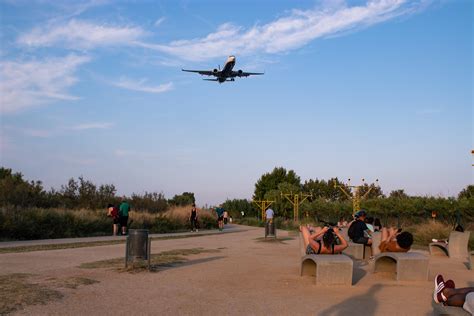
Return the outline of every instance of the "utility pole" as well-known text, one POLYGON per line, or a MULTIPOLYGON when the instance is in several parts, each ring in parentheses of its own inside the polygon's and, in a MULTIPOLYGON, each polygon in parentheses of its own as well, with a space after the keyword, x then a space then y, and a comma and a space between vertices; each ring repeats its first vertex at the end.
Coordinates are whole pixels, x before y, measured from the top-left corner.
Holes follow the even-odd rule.
POLYGON ((298 193, 294 193, 290 192, 292 193, 286 194, 281 193, 281 196, 286 198, 293 206, 294 210, 294 221, 297 222, 299 221, 299 205, 300 205, 308 198, 313 197, 312 193, 310 194, 298 193))
POLYGON ((265 219, 265 212, 268 207, 273 203, 276 201, 264 200, 253 200, 253 201, 258 207, 261 211, 262 217, 262 221, 266 220, 265 219))
MULTIPOLYGON (((352 201, 353 207, 353 216, 359 209, 360 211, 360 201, 366 198, 371 191, 373 187, 372 185, 369 186, 369 190, 362 196, 360 196, 360 189, 364 186, 362 185, 350 185, 350 180, 352 179, 348 179, 348 183, 347 187, 348 187, 354 190, 352 190, 352 195, 345 190, 343 186, 339 185, 338 185, 336 181, 334 181, 334 188, 338 188, 352 201)), ((376 179, 375 184, 378 184, 378 179, 376 179)), ((362 182, 365 182, 365 179, 362 179, 362 182)))

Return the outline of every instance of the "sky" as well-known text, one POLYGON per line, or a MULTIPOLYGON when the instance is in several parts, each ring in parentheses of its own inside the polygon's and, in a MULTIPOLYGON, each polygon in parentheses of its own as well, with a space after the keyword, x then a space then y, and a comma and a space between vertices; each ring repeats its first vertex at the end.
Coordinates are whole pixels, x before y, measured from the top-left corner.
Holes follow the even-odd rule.
POLYGON ((72 177, 82 176, 98 184, 113 183, 120 194, 162 192, 168 197, 185 192, 194 192, 199 205, 220 203, 228 198, 252 198, 255 181, 278 165, 293 170, 303 179, 351 178, 353 185, 378 180, 384 193, 400 188, 413 195, 456 196, 462 188, 473 183, 473 147, 473 3, 469 0, 419 0, 225 1, 221 0, 143 1, 91 1, 0 0, 0 165, 23 173, 28 180, 43 180, 45 188, 58 188, 72 177), (182 72, 181 68, 209 70, 222 66, 228 55, 236 55, 235 70, 262 71, 266 74, 222 84, 202 80, 201 75, 182 72))

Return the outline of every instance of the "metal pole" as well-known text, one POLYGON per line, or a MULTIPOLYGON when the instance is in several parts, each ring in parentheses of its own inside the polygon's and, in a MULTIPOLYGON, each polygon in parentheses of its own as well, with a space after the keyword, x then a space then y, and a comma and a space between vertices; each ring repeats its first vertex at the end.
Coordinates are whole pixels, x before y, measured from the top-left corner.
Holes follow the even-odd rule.
POLYGON ((129 267, 128 266, 128 262, 129 248, 128 250, 129 246, 129 237, 128 235, 126 240, 125 259, 125 268, 129 267))
POLYGON ((151 239, 148 235, 148 248, 147 252, 148 260, 148 269, 150 272, 151 262, 151 239))

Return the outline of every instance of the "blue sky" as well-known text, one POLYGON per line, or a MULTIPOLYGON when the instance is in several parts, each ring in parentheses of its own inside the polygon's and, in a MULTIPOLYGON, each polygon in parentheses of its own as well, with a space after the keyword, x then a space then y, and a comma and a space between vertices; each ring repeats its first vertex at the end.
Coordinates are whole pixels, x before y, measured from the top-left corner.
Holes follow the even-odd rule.
POLYGON ((187 190, 195 193, 199 204, 217 203, 227 198, 251 198, 256 180, 277 165, 295 170, 302 180, 333 177, 374 180, 378 178, 384 192, 403 187, 409 194, 453 196, 472 181, 473 116, 472 105, 472 36, 473 4, 470 0, 271 1, 120 1, 94 0, 72 4, 68 1, 4 1, 0 2, 0 90, 1 112, 0 164, 23 173, 28 179, 41 179, 47 188, 65 184, 70 177, 82 176, 97 183, 114 183, 120 194, 162 191, 169 197, 187 190), (181 72, 180 68, 213 69, 222 64, 230 53, 237 56, 236 70, 265 71, 265 76, 244 78, 225 84, 203 81, 199 75, 181 72))

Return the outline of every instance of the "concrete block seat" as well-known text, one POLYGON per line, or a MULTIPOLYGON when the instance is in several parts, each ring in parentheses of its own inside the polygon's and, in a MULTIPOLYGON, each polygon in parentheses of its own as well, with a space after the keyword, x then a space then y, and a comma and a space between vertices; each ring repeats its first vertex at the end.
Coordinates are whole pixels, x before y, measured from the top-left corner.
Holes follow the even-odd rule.
POLYGON ((428 270, 429 260, 427 256, 420 253, 410 252, 405 253, 393 252, 384 252, 375 256, 374 261, 374 273, 381 272, 396 272, 396 281, 427 281, 428 277, 428 270))
POLYGON ((449 236, 449 239, 447 244, 443 242, 435 242, 429 244, 429 250, 431 255, 440 254, 446 255, 452 258, 465 259, 469 256, 468 247, 470 233, 469 231, 463 232, 452 231, 449 236))
POLYGON ((363 260, 369 257, 371 249, 370 250, 371 246, 367 246, 362 244, 358 244, 347 240, 348 244, 348 246, 343 252, 343 254, 347 255, 357 260, 363 260))
POLYGON ((303 240, 303 236, 300 232, 300 245, 301 263, 300 276, 307 275, 315 276, 315 284, 320 285, 352 285, 353 261, 347 256, 343 254, 339 254, 331 255, 333 254, 307 255, 303 240))

